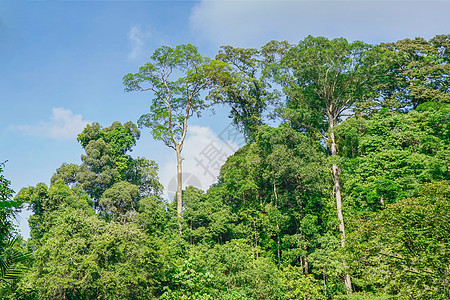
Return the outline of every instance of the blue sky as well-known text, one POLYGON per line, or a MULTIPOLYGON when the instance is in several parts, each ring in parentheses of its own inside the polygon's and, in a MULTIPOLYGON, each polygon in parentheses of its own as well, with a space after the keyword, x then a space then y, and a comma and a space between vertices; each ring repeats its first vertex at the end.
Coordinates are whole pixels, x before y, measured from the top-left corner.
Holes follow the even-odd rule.
MULTIPOLYGON (((287 40, 294 43, 309 35, 321 35, 329 38, 344 37, 350 40, 362 40, 369 43, 389 42, 420 36, 428 39, 438 34, 448 34, 450 27, 450 1, 213 1, 19 1, 0 0, 0 139, 0 162, 7 160, 5 176, 10 179, 15 190, 41 182, 48 183, 55 169, 65 162, 80 163, 81 148, 76 140, 76 136, 88 122, 97 122, 107 127, 114 121, 137 121, 140 115, 147 112, 152 95, 143 93, 123 93, 122 76, 137 71, 155 49, 163 45, 195 44, 204 55, 214 56, 221 45, 229 44, 242 47, 258 47, 271 40, 287 40)), ((227 156, 239 145, 238 141, 223 143, 218 136, 230 124, 226 110, 220 108, 214 116, 206 114, 201 118, 192 120, 191 132, 184 151, 186 172, 193 173, 198 185, 205 189, 213 182, 217 167, 208 174, 199 168, 196 158, 212 142, 227 156)), ((133 154, 156 160, 160 167, 161 182, 167 188, 175 173, 174 153, 160 142, 152 140, 150 134, 144 129, 133 154)), ((22 232, 27 237, 25 213, 18 218, 22 232)))

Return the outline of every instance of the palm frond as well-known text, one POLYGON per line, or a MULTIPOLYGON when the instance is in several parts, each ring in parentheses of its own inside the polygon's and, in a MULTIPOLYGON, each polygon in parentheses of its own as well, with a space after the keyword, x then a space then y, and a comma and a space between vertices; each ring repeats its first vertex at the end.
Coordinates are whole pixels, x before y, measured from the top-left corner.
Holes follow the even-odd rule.
POLYGON ((32 253, 25 253, 21 251, 16 249, 19 242, 20 244, 21 238, 18 236, 14 236, 5 241, 0 249, 0 285, 5 283, 9 285, 11 284, 11 281, 18 279, 28 269, 26 263, 31 261, 32 257, 32 253))

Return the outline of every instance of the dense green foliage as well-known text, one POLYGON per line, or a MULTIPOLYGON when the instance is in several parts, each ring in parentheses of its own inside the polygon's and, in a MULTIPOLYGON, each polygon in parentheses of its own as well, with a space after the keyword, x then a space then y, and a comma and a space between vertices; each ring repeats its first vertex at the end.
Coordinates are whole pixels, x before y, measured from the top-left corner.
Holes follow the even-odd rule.
POLYGON ((450 40, 448 35, 439 35, 427 41, 422 38, 409 39, 401 40, 397 42, 377 45, 366 55, 365 62, 370 68, 368 80, 372 87, 372 96, 357 104, 359 112, 372 113, 383 107, 404 112, 428 101, 449 103, 450 99, 448 74, 450 74, 449 51, 450 40))
POLYGON ((44 184, 22 190, 18 197, 32 202, 34 214, 30 222, 32 226, 32 239, 28 241, 29 247, 35 248, 34 254, 35 258, 33 268, 19 285, 18 292, 30 297, 56 299, 135 299, 143 296, 150 297, 156 283, 152 275, 158 272, 159 265, 155 257, 155 250, 146 236, 136 223, 129 223, 125 224, 114 221, 108 222, 97 217, 89 204, 87 195, 80 191, 77 187, 70 188, 59 181, 47 188, 44 184))
POLYGON ((87 126, 79 135, 78 140, 87 153, 81 156, 82 163, 80 166, 64 163, 51 178, 52 184, 61 179, 67 184, 71 186, 77 186, 89 194, 94 202, 94 207, 98 208, 99 202, 103 195, 103 193, 117 183, 123 181, 137 186, 141 195, 149 197, 160 193, 161 189, 157 176, 157 167, 156 163, 145 158, 133 158, 126 152, 130 152, 140 136, 140 132, 135 124, 128 122, 123 125, 119 122, 114 122, 110 127, 102 128, 97 122, 87 126))
POLYGON ((396 201, 415 194, 422 183, 439 180, 449 180, 450 138, 450 125, 449 121, 450 109, 449 104, 427 103, 406 114, 384 110, 375 115, 369 120, 350 119, 341 125, 338 132, 342 140, 341 154, 346 158, 343 174, 346 179, 345 189, 354 200, 356 205, 363 209, 376 210, 380 209, 382 205, 396 201))
POLYGON ((264 114, 267 107, 275 101, 277 95, 274 91, 270 91, 270 85, 264 73, 265 57, 256 49, 235 48, 231 46, 222 46, 216 59, 229 64, 231 68, 230 72, 223 73, 215 78, 216 87, 210 91, 208 98, 220 103, 230 106, 230 116, 233 120, 234 125, 241 129, 248 141, 253 141, 257 127, 263 124, 264 114))
POLYGON ((0 289, 1 293, 9 293, 15 280, 17 280, 26 270, 27 265, 31 259, 31 254, 24 249, 20 236, 15 235, 12 219, 15 213, 13 209, 19 206, 20 202, 16 200, 12 200, 13 191, 10 186, 10 181, 2 175, 4 163, 0 163, 0 168, 0 289))
POLYGON ((152 91, 154 95, 150 108, 150 112, 142 115, 138 121, 139 126, 150 128, 154 139, 163 141, 166 146, 175 150, 177 158, 177 211, 180 234, 182 229, 180 221, 182 213, 182 159, 181 155, 188 130, 188 121, 195 114, 200 117, 202 110, 210 106, 201 94, 213 84, 217 77, 223 77, 222 73, 227 74, 228 65, 222 61, 212 60, 200 54, 196 46, 189 45, 180 45, 173 48, 166 46, 157 49, 150 58, 152 61, 139 68, 139 72, 134 74, 130 73, 123 77, 123 81, 126 91, 152 91), (174 80, 175 74, 179 75, 174 80))
POLYGON ((16 207, 19 205, 18 201, 13 201, 15 200, 11 199, 14 192, 11 188, 10 186, 11 182, 7 179, 6 179, 2 173, 3 173, 3 169, 4 163, 0 163, 0 209, 7 214, 11 212, 11 208, 16 207))
POLYGON ((228 106, 233 123, 246 135, 247 144, 230 156, 221 169, 218 182, 205 191, 189 186, 182 193, 182 211, 176 202, 168 203, 162 198, 156 163, 145 158, 134 158, 129 154, 141 134, 135 124, 115 122, 104 129, 97 122, 87 126, 77 138, 85 151, 81 165, 64 163, 53 175, 50 186, 44 184, 23 188, 12 202, 10 184, 2 175, 0 181, 3 219, 0 246, 1 279, 6 279, 4 266, 12 253, 27 253, 14 236, 8 217, 13 213, 12 203, 28 203, 34 213, 30 218, 31 237, 25 244, 35 259, 10 262, 11 269, 20 270, 0 290, 0 297, 7 299, 210 299, 233 300, 286 299, 450 299, 450 123, 448 45, 450 36, 438 36, 428 41, 419 38, 374 46, 345 40, 309 37, 295 45, 272 41, 258 50, 223 46, 214 62, 202 56, 191 45, 159 48, 152 57, 153 62, 123 79, 128 90, 144 90, 141 84, 149 84, 155 95, 151 112, 142 116, 139 122, 169 146, 176 146, 173 139, 183 136, 183 124, 192 113, 206 107, 206 100, 228 106), (197 68, 186 70, 178 80, 163 82, 157 73, 187 67, 186 61, 196 62, 197 68), (280 117, 278 127, 264 124, 267 115, 280 117), (199 88, 210 92, 204 99, 192 93, 199 88), (175 115, 169 116, 168 99, 175 105, 175 115), (171 121, 179 123, 175 132, 169 133, 171 121), (190 95, 192 110, 185 115, 190 95))
POLYGON ((384 210, 376 214, 371 214, 357 221, 358 227, 350 238, 349 252, 355 265, 353 269, 357 272, 358 285, 367 290, 376 292, 381 291, 407 298, 416 299, 445 299, 448 294, 447 286, 449 277, 450 240, 448 233, 450 229, 450 202, 448 198, 450 194, 450 186, 447 180, 421 185, 418 195, 387 205, 384 210))

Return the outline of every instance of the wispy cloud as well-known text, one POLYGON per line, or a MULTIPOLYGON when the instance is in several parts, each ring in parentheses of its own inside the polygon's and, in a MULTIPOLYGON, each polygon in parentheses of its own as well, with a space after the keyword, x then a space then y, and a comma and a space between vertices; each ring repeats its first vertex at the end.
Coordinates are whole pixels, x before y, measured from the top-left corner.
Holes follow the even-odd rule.
POLYGON ((140 58, 145 55, 149 53, 147 46, 148 41, 152 35, 149 30, 144 30, 139 26, 132 26, 128 34, 128 38, 130 45, 131 49, 127 57, 131 60, 135 60, 140 58))
POLYGON ((54 139, 75 139, 77 136, 90 121, 84 120, 81 114, 73 114, 71 110, 62 108, 52 108, 52 115, 50 121, 40 122, 36 125, 11 125, 9 129, 21 131, 31 135, 38 136, 43 136, 54 139))
POLYGON ((450 7, 450 1, 299 1, 252 1, 202 0, 193 7, 190 18, 190 26, 194 33, 207 41, 219 45, 229 44, 242 47, 254 47, 265 43, 271 40, 286 40, 295 43, 309 35, 317 36, 336 37, 344 37, 350 40, 362 40, 370 43, 387 42, 419 36, 430 38, 438 34, 447 33, 450 26, 450 19, 447 14, 450 7))

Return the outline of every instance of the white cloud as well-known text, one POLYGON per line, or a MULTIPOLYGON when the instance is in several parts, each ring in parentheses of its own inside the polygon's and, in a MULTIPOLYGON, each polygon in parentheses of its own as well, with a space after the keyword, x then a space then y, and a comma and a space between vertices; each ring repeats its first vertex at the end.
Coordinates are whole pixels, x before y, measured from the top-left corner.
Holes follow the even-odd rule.
POLYGON ((38 136, 43 136, 55 139, 75 139, 77 136, 84 128, 90 122, 83 119, 81 114, 74 115, 69 109, 59 108, 52 108, 52 115, 50 121, 46 122, 40 122, 36 125, 14 125, 10 126, 11 129, 16 130, 22 131, 28 134, 38 136))
POLYGON ((145 55, 149 52, 147 45, 148 41, 151 36, 151 32, 148 30, 144 30, 139 26, 132 26, 128 34, 128 38, 130 45, 131 49, 128 55, 129 60, 135 60, 140 58, 145 55))
MULTIPOLYGON (((228 157, 232 154, 239 148, 238 144, 239 140, 235 140, 233 135, 229 135, 225 132, 221 137, 217 135, 208 127, 193 125, 189 127, 189 133, 186 139, 182 153, 183 161, 183 188, 189 185, 192 185, 205 190, 212 184, 216 182, 221 167, 228 157)), ((174 150, 169 160, 161 165, 160 177, 160 181, 163 185, 165 190, 165 197, 170 200, 173 200, 176 193, 176 155, 174 150)), ((232 128, 229 129, 234 132, 232 128)))
POLYGON ((220 45, 230 44, 234 46, 253 47, 261 45, 271 40, 287 40, 295 43, 309 35, 317 36, 338 37, 344 37, 350 40, 361 40, 371 43, 386 42, 419 36, 430 38, 437 34, 442 34, 447 32, 450 25, 450 19, 447 12, 450 8, 450 1, 234 1, 220 0, 216 1, 204 0, 193 7, 190 18, 191 28, 195 34, 208 41, 220 45))

